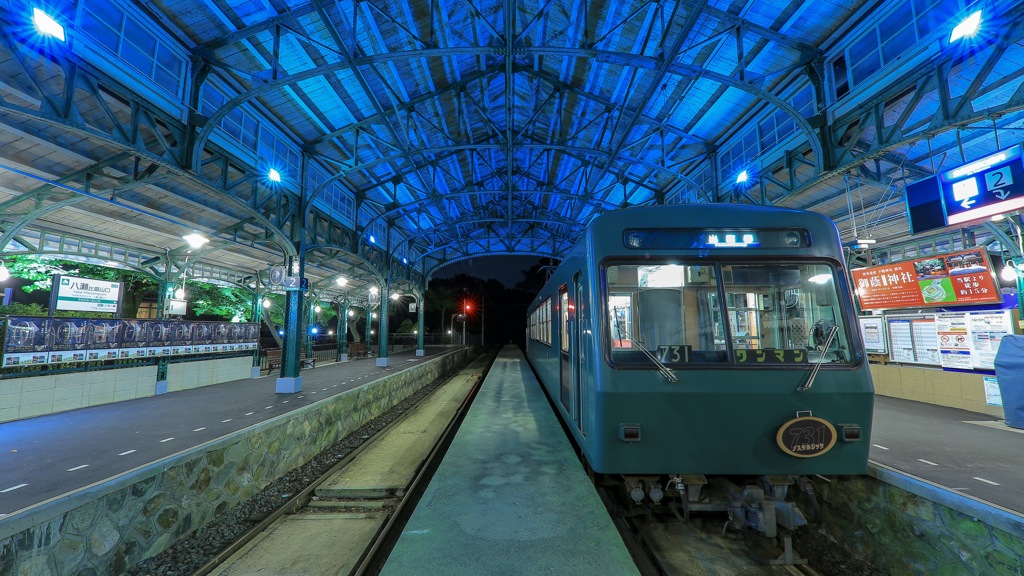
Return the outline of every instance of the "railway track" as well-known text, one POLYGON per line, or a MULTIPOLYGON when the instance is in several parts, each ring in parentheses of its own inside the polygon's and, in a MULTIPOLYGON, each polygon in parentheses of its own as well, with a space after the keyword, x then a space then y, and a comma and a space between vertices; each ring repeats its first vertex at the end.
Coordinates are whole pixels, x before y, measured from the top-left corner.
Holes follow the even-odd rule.
POLYGON ((478 359, 444 383, 417 405, 383 428, 302 490, 194 572, 194 576, 264 573, 281 573, 275 565, 293 571, 305 567, 314 572, 317 566, 331 566, 330 573, 367 574, 377 573, 455 434, 493 358, 478 359))
POLYGON ((725 530, 726 519, 719 515, 696 515, 685 521, 673 515, 665 505, 647 509, 647 513, 637 514, 635 510, 625 507, 621 499, 610 493, 606 486, 598 489, 643 576, 823 576, 809 564, 783 565, 771 565, 766 562, 783 554, 783 550, 760 538, 751 539, 731 530, 725 530))

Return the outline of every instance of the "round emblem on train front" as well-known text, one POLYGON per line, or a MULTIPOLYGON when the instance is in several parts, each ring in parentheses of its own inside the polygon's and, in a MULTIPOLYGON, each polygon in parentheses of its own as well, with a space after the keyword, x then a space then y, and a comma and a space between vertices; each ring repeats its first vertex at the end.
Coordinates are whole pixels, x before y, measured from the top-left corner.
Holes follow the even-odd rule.
POLYGON ((817 417, 809 416, 802 416, 793 419, 782 425, 778 431, 776 438, 778 446, 786 453, 792 456, 803 458, 807 458, 819 456, 829 451, 835 444, 837 440, 837 432, 833 425, 827 421, 817 417))

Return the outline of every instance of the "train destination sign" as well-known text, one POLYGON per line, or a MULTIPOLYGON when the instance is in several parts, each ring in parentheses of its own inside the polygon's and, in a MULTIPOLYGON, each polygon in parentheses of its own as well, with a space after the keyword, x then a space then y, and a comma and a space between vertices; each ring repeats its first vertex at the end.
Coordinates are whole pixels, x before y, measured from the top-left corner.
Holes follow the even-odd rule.
POLYGON ((852 270, 854 289, 862 310, 878 310, 950 305, 963 305, 1001 303, 1002 299, 987 253, 982 247, 944 255, 935 256, 852 270))

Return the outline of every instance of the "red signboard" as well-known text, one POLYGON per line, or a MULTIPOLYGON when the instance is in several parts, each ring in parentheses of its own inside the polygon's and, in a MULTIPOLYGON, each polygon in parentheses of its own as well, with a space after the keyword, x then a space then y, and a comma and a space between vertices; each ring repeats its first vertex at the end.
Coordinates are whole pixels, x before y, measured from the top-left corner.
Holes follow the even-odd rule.
POLYGON ((952 305, 1002 303, 1002 297, 986 252, 982 247, 940 256, 935 256, 871 267, 852 270, 855 291, 862 309, 889 309, 952 305))

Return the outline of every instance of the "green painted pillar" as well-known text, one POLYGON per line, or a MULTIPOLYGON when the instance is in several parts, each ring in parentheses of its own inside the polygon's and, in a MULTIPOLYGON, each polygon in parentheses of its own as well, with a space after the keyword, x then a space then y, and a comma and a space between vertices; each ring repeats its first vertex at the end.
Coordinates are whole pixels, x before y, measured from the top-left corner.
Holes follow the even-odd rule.
POLYGON ((347 321, 349 305, 347 301, 343 303, 339 303, 339 313, 337 319, 337 362, 348 362, 347 321))
POLYGON ((378 354, 376 361, 376 365, 380 367, 386 367, 389 365, 388 352, 388 323, 389 309, 390 287, 389 283, 385 283, 380 293, 380 307, 379 328, 378 332, 379 336, 378 354))
MULTIPOLYGON (((300 392, 302 388, 300 372, 301 337, 303 333, 303 323, 302 319, 303 305, 302 290, 297 286, 293 287, 286 287, 285 298, 285 333, 282 340, 282 363, 280 375, 276 382, 276 393, 291 393, 300 392)), ((302 277, 304 270, 304 259, 299 256, 291 256, 286 267, 289 276, 302 277)))
MULTIPOLYGON (((262 297, 259 291, 259 281, 257 278, 257 284, 255 288, 251 312, 252 322, 256 323, 257 327, 257 338, 261 331, 261 326, 263 309, 262 304, 262 297)), ((257 342, 257 345, 253 352, 252 363, 250 378, 259 378, 261 374, 260 357, 260 350, 257 342)))
POLYGON ((425 315, 423 303, 423 299, 422 294, 417 297, 417 320, 418 324, 417 333, 417 345, 416 356, 424 356, 424 331, 425 315))
MULTIPOLYGON (((167 392, 169 383, 168 378, 169 358, 166 356, 160 356, 157 360, 157 371, 155 389, 155 394, 159 395, 167 392)), ((166 279, 167 274, 165 272, 165 278, 158 284, 157 319, 165 319, 165 310, 168 297, 168 292, 173 289, 172 283, 166 279)))

